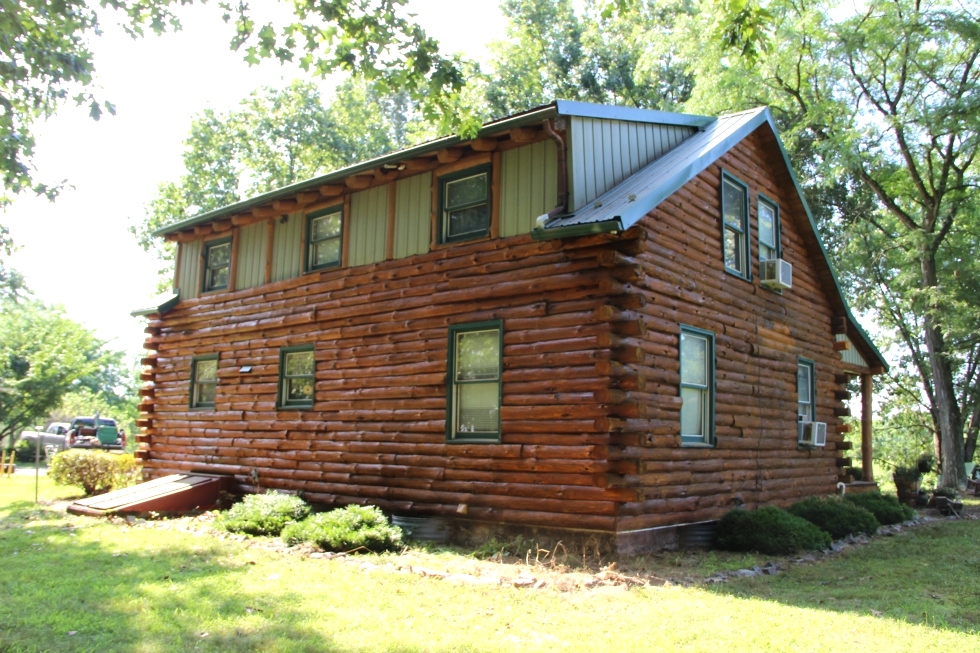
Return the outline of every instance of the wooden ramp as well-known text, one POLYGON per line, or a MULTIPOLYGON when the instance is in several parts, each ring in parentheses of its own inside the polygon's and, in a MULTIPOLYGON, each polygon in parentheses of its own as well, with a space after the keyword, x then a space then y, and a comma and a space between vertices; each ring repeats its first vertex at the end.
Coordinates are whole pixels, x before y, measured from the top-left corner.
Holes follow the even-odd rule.
POLYGON ((178 512, 209 509, 216 505, 222 491, 229 488, 233 478, 226 476, 217 476, 174 474, 145 482, 135 486, 80 500, 73 503, 67 509, 69 513, 82 515, 99 516, 115 513, 178 512))

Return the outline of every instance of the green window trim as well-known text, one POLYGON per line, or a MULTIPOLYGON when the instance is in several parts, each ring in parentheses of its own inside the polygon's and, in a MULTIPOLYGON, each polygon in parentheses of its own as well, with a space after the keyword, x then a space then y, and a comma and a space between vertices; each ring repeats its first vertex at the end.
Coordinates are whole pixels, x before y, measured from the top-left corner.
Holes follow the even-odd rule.
POLYGON ((227 289, 230 283, 232 237, 222 238, 222 239, 205 242, 202 255, 202 293, 210 292, 227 289))
POLYGON ((715 341, 713 333, 681 324, 678 350, 680 366, 680 378, 679 391, 682 402, 680 417, 680 428, 681 442, 682 446, 712 446, 716 445, 715 430, 715 341))
POLYGON ((277 396, 277 409, 295 409, 310 408, 314 405, 315 385, 315 349, 313 344, 280 348, 277 396))
POLYGON ((779 206, 772 200, 759 192, 757 206, 758 236, 758 253, 759 261, 781 258, 781 230, 779 206), (764 225, 767 220, 763 216, 767 211, 771 212, 771 229, 765 229, 764 225), (766 240, 766 234, 771 230, 770 240, 766 240))
POLYGON ((490 164, 485 164, 438 177, 438 243, 443 244, 484 238, 490 233, 492 210, 492 177, 490 164))
POLYGON ((218 354, 192 357, 191 366, 189 396, 189 409, 211 409, 215 408, 216 392, 218 382, 217 378, 218 354))
POLYGON ((798 398, 797 421, 816 421, 815 361, 800 357, 798 361, 797 374, 797 390, 798 398))
POLYGON ((500 408, 502 401, 503 322, 499 320, 449 326, 448 338, 446 440, 451 443, 474 442, 501 442, 500 408))
POLYGON ((344 222, 343 205, 338 205, 307 214, 305 227, 307 247, 305 267, 307 272, 338 267, 342 264, 344 222))
POLYGON ((749 192, 748 185, 723 170, 721 186, 721 201, 722 211, 721 220, 723 259, 726 272, 747 280, 751 280, 751 256, 749 236, 749 192))

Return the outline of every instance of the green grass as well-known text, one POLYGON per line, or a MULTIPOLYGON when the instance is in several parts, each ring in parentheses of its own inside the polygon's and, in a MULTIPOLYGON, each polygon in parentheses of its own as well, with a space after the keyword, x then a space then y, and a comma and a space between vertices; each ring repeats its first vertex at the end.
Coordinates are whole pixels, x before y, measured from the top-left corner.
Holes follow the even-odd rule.
MULTIPOLYGON (((553 585, 540 589, 465 584, 408 573, 406 565, 470 573, 495 567, 460 553, 416 549, 405 555, 364 556, 352 560, 304 558, 230 536, 181 530, 176 523, 136 525, 66 515, 58 501, 80 493, 55 487, 42 478, 40 508, 33 504, 33 477, 0 478, 0 653, 37 651, 122 652, 222 651, 245 652, 576 651, 967 651, 976 647, 980 617, 980 521, 945 521, 849 550, 843 554, 792 566, 780 575, 702 586, 605 587, 562 592, 553 585)), ((767 558, 744 555, 672 553, 619 563, 670 577, 702 577, 716 571, 763 563, 767 558)))

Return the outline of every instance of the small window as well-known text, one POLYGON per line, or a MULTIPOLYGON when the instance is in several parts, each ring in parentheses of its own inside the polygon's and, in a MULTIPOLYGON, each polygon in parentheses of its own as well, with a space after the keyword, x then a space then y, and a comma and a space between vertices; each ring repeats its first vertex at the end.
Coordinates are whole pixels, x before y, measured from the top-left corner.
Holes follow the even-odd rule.
POLYGON ((722 178, 723 248, 724 264, 727 271, 746 279, 750 278, 748 228, 748 189, 744 184, 726 173, 722 178))
POLYGON ((688 327, 682 327, 680 335, 680 393, 682 402, 680 420, 682 444, 701 445, 714 445, 713 421, 714 411, 714 337, 712 333, 688 327))
POLYGON ((341 206, 328 209, 307 215, 307 240, 308 244, 307 269, 309 271, 339 266, 341 262, 342 244, 343 214, 341 206))
POLYGON ((218 355, 192 358, 191 369, 190 408, 214 408, 216 396, 218 355))
POLYGON ((283 348, 280 353, 278 408, 295 408, 312 407, 314 399, 315 366, 314 348, 311 344, 297 347, 283 348))
POLYGON ((801 358, 798 362, 797 380, 798 402, 798 420, 810 422, 815 420, 815 396, 814 373, 814 362, 807 360, 801 358))
POLYGON ((780 243, 780 229, 778 205, 760 196, 758 204, 758 221, 759 261, 781 258, 780 243))
POLYGON ((447 419, 447 441, 478 440, 500 440, 500 431, 502 324, 498 321, 450 327, 449 335, 447 419))
POLYGON ((203 287, 204 292, 226 289, 229 285, 231 260, 231 251, 232 243, 231 238, 206 243, 204 250, 204 264, 203 287))
POLYGON ((470 169, 451 175, 439 177, 440 191, 439 195, 440 213, 439 225, 440 235, 439 242, 446 243, 480 238, 489 234, 491 214, 490 207, 490 166, 481 166, 480 168, 470 169))

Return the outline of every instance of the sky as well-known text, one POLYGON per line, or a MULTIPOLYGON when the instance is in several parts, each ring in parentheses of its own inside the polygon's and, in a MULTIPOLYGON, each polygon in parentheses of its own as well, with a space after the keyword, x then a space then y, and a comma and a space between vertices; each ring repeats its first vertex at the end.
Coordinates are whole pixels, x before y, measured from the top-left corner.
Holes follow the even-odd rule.
MULTIPOLYGON (((36 125, 35 180, 51 183, 67 180, 69 187, 52 203, 40 198, 21 196, 0 216, 0 222, 9 228, 17 249, 9 265, 23 273, 35 297, 49 304, 62 305, 69 317, 93 331, 111 347, 139 357, 144 337, 142 320, 130 316, 131 311, 151 305, 157 283, 157 262, 140 248, 128 227, 141 222, 145 207, 162 181, 177 181, 183 172, 181 155, 192 117, 209 107, 219 111, 231 108, 260 85, 280 86, 304 75, 298 68, 284 68, 273 61, 250 67, 227 46, 232 31, 221 21, 219 9, 215 5, 181 8, 182 32, 134 40, 106 22, 104 35, 91 39, 96 71, 96 97, 116 104, 116 115, 93 121, 85 108, 66 105, 49 121, 36 125)), ((493 2, 467 3, 466 22, 480 29, 459 29, 459 0, 410 0, 409 9, 429 34, 439 40, 445 52, 463 52, 469 57, 486 61, 486 43, 504 36, 505 20, 493 2)))

